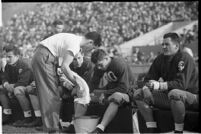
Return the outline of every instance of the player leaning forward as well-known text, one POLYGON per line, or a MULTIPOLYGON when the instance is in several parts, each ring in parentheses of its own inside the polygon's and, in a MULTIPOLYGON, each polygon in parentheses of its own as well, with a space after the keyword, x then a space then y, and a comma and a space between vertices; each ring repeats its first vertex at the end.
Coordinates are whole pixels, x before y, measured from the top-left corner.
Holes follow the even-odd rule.
POLYGON ((60 94, 58 90, 59 82, 59 78, 57 74, 58 59, 63 59, 61 66, 62 71, 65 75, 72 83, 78 90, 80 86, 79 83, 75 77, 69 66, 73 60, 75 55, 80 51, 80 46, 101 46, 101 37, 98 33, 94 32, 90 32, 83 36, 79 36, 74 34, 66 33, 62 33, 56 34, 40 42, 39 46, 37 47, 32 60, 33 71, 35 76, 37 89, 38 89, 39 99, 41 110, 43 122, 43 130, 50 132, 57 131, 59 128, 58 124, 59 120, 59 113, 61 101, 60 100, 60 94))

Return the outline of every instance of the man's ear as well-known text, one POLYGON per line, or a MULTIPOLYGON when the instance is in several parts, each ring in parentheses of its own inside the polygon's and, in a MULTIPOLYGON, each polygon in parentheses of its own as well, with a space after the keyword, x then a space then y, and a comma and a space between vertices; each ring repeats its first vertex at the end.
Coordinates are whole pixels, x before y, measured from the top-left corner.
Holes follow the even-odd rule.
POLYGON ((89 43, 93 45, 94 43, 94 41, 93 40, 89 40, 89 43))
POLYGON ((180 43, 177 43, 176 45, 176 49, 177 47, 179 50, 180 46, 180 43))

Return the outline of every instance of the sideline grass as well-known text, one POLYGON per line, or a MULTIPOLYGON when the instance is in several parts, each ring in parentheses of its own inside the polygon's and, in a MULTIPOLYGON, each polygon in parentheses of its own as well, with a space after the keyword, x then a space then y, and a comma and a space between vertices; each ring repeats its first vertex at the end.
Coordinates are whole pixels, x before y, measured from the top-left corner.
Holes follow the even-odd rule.
POLYGON ((46 134, 46 133, 39 131, 35 130, 35 128, 27 128, 21 127, 17 128, 19 127, 14 127, 10 125, 4 125, 2 129, 3 129, 3 134, 33 134, 31 133, 35 134, 38 133, 42 134, 46 134))

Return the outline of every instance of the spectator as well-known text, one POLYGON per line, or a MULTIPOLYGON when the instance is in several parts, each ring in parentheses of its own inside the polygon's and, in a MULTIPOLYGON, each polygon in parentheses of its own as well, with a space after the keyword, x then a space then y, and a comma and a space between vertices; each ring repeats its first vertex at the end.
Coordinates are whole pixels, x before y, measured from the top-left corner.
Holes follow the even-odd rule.
POLYGON ((136 90, 134 94, 134 98, 136 99, 136 103, 142 115, 145 120, 147 128, 149 133, 157 133, 157 123, 154 119, 152 110, 150 106, 161 108, 167 108, 171 109, 173 116, 175 125, 174 132, 177 133, 183 133, 185 112, 187 110, 198 110, 199 101, 198 100, 199 96, 198 91, 198 71, 195 64, 194 60, 189 55, 185 53, 180 50, 180 42, 179 36, 175 33, 168 33, 163 36, 163 43, 162 45, 163 49, 163 53, 157 56, 150 68, 148 74, 145 76, 143 88, 136 90), (160 82, 158 81, 160 77, 160 82))
POLYGON ((54 25, 52 25, 55 21, 60 20, 67 23, 65 24, 69 27, 64 28, 66 32, 82 34, 88 31, 99 31, 102 35, 103 41, 110 46, 122 44, 124 42, 137 37, 152 30, 157 28, 170 22, 176 20, 198 20, 198 2, 195 1, 191 2, 122 2, 79 2, 75 3, 71 2, 65 3, 38 3, 34 11, 27 11, 20 14, 16 14, 12 17, 7 26, 3 27, 1 35, 4 35, 4 43, 17 43, 18 47, 24 44, 32 44, 32 42, 38 42, 46 37, 54 31, 54 25))
POLYGON ((53 29, 52 27, 44 39, 46 39, 46 38, 58 33, 61 33, 65 31, 65 25, 63 21, 61 20, 55 20, 52 25, 53 25, 53 29))
MULTIPOLYGON (((134 81, 133 75, 132 75, 130 66, 121 58, 113 57, 115 58, 110 57, 107 53, 107 52, 102 49, 97 49, 92 53, 91 60, 95 65, 96 68, 100 70, 104 71, 104 75, 108 81, 107 82, 106 86, 101 89, 106 89, 105 96, 99 101, 103 101, 104 97, 109 103, 109 105, 106 110, 104 114, 100 124, 98 124, 96 128, 92 133, 99 133, 104 132, 105 129, 108 125, 114 118, 120 106, 130 102, 128 93, 131 88, 132 84, 134 81)), ((97 77, 95 72, 94 72, 92 84, 94 84, 93 81, 97 79, 94 78, 97 77)))
POLYGON ((134 59, 135 63, 140 64, 142 64, 144 60, 144 54, 140 51, 141 50, 137 47, 136 46, 134 51, 133 54, 135 61, 134 59))
POLYGON ((149 54, 147 61, 148 63, 152 63, 156 57, 154 53, 152 52, 150 52, 150 56, 149 54))

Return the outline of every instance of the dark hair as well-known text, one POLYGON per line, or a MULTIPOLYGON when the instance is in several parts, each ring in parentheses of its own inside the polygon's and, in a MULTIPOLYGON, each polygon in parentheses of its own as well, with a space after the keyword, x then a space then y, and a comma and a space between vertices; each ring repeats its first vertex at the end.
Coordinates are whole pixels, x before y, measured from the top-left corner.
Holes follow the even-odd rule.
POLYGON ((85 38, 90 39, 94 41, 94 45, 99 47, 100 45, 101 47, 102 43, 101 35, 95 31, 91 31, 93 32, 89 32, 85 34, 85 38))
POLYGON ((59 25, 64 25, 64 22, 61 20, 55 20, 53 23, 54 26, 59 25))
POLYGON ((91 57, 91 61, 95 64, 99 61, 104 59, 106 55, 107 56, 108 55, 106 51, 102 49, 96 49, 96 51, 95 49, 93 53, 92 51, 91 57))
POLYGON ((19 49, 17 49, 19 48, 13 45, 8 45, 3 47, 3 51, 5 51, 7 53, 12 51, 14 55, 20 55, 21 53, 19 49))
POLYGON ((163 36, 164 40, 166 38, 171 38, 171 40, 175 42, 180 43, 180 38, 178 34, 177 33, 173 33, 169 32, 171 33, 167 33, 163 36))

